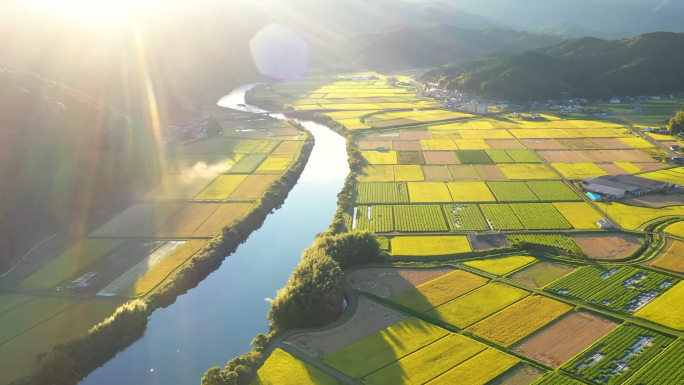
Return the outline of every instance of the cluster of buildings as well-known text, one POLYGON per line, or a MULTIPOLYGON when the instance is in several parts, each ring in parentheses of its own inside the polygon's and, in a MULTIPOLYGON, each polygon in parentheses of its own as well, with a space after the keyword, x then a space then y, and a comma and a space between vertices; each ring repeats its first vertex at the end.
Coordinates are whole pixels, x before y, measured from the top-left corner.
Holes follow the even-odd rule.
POLYGON ((197 119, 192 121, 169 126, 167 132, 169 137, 173 137, 185 139, 195 138, 198 139, 203 139, 208 137, 207 131, 208 125, 208 119, 197 119))
POLYGON ((611 175, 584 179, 581 183, 589 198, 595 201, 599 201, 605 199, 618 199, 628 197, 639 196, 651 193, 662 193, 667 194, 678 193, 682 191, 679 185, 653 180, 632 175, 611 175))

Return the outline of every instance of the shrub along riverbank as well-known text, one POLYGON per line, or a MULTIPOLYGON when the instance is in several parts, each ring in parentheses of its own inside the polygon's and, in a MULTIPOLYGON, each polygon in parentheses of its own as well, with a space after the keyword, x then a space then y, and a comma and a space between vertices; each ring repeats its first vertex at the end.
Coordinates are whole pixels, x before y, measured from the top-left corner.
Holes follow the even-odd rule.
POLYGON ((54 347, 53 351, 41 358, 38 368, 24 378, 13 381, 10 385, 67 384, 74 384, 86 377, 89 373, 105 363, 142 336, 146 328, 149 316, 155 309, 172 304, 178 296, 187 292, 220 266, 223 260, 235 251, 239 245, 245 241, 254 230, 260 228, 269 213, 282 205, 304 169, 314 146, 314 137, 297 122, 291 121, 292 125, 305 132, 302 147, 295 161, 274 183, 262 196, 251 211, 232 224, 224 228, 221 234, 212 240, 160 286, 155 292, 144 299, 132 301, 122 306, 110 317, 76 339, 54 347))

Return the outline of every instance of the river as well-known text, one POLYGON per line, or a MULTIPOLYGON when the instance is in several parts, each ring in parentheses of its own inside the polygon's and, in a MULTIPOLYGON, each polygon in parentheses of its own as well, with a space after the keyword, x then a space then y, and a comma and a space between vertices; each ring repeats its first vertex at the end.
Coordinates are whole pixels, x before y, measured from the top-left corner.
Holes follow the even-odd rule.
MULTIPOLYGON (((282 207, 267 217, 262 227, 251 234, 247 241, 223 262, 219 269, 212 273, 195 288, 178 298, 172 306, 155 311, 150 318, 147 330, 141 339, 80 382, 85 385, 143 385, 198 384, 206 370, 214 366, 224 366, 227 361, 250 350, 250 343, 257 333, 268 333, 267 315, 270 305, 265 298, 274 298, 277 290, 283 287, 300 258, 302 251, 311 245, 316 234, 327 229, 337 208, 337 196, 349 171, 345 143, 345 139, 323 125, 308 121, 300 121, 315 137, 315 144, 308 162, 297 184, 291 191, 282 207)), ((253 84, 237 89, 220 99, 219 106, 256 111, 255 107, 240 108, 236 105, 244 102, 244 94, 253 84)))

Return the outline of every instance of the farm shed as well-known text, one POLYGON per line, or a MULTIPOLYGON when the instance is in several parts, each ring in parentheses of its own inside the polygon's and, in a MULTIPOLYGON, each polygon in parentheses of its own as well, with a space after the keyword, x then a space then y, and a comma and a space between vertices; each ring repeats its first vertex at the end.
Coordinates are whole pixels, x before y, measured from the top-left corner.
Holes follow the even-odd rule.
POLYGON ((586 194, 591 200, 596 201, 601 201, 601 195, 599 195, 595 193, 590 192, 586 194))
POLYGON ((614 176, 602 176, 594 178, 588 178, 582 181, 583 188, 588 192, 615 198, 620 198, 626 196, 636 196, 654 192, 667 192, 679 186, 668 183, 644 178, 632 175, 616 175, 614 176))

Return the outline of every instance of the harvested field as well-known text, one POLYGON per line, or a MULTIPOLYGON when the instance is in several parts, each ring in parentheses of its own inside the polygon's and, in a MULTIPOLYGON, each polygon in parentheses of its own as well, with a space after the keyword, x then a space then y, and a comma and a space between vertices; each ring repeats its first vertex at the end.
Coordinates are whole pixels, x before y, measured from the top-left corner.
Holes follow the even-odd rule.
POLYGON ((191 199, 195 196, 217 177, 212 173, 190 173, 188 174, 164 174, 160 184, 145 195, 143 199, 155 200, 174 199, 191 199))
POLYGON ((362 150, 374 150, 379 147, 382 147, 386 149, 391 150, 392 148, 392 141, 387 140, 385 141, 377 141, 363 140, 358 142, 358 148, 362 150))
MULTIPOLYGON (((423 155, 420 151, 398 151, 397 154, 397 162, 400 164, 424 164, 423 155)), ((394 169, 396 170, 396 165, 394 169)))
POLYGON ((655 162, 632 162, 633 165, 643 170, 647 171, 658 170, 669 167, 669 164, 665 163, 655 162))
POLYGON ((224 200, 246 179, 248 175, 221 175, 198 195, 195 199, 200 200, 224 200))
POLYGON ((192 235, 194 237, 213 237, 219 234, 223 228, 229 225, 247 213, 252 209, 253 205, 252 203, 227 203, 222 205, 202 223, 192 235))
POLYGON ((435 279, 422 284, 413 289, 405 291, 398 295, 392 297, 392 301, 398 304, 420 312, 426 312, 451 300, 480 287, 486 284, 489 279, 461 270, 456 270, 435 279))
POLYGON ((409 130, 403 130, 400 135, 402 140, 413 140, 432 139, 432 138, 429 131, 425 130, 421 131, 409 130))
POLYGON ((185 203, 169 202, 160 203, 154 202, 155 203, 138 203, 134 204, 91 234, 91 236, 98 237, 133 237, 150 236, 173 216, 185 206, 185 203))
POLYGON ((659 257, 649 263, 648 265, 680 273, 684 273, 684 242, 669 239, 659 257))
POLYGON ((562 149, 564 148, 561 144, 556 141, 552 139, 526 139, 521 141, 527 148, 532 149, 562 149))
POLYGON ((487 385, 529 385, 544 374, 544 371, 527 364, 521 364, 523 365, 518 365, 501 376, 492 381, 487 385))
POLYGON ((613 175, 630 174, 622 168, 618 166, 613 163, 607 163, 605 164, 597 164, 597 166, 607 173, 609 175, 613 175))
POLYGON ((486 285, 427 312, 426 315, 447 323, 462 329, 467 327, 528 296, 529 292, 499 282, 495 282, 486 285))
POLYGON ((421 141, 421 145, 424 150, 455 150, 458 148, 453 139, 425 139, 421 141))
POLYGON ((487 250, 499 248, 509 247, 510 245, 507 237, 503 234, 487 234, 483 235, 477 234, 468 234, 467 236, 473 251, 487 250))
POLYGON ((604 148, 600 144, 592 139, 584 138, 582 139, 559 139, 555 140, 564 148, 569 149, 599 149, 604 148))
POLYGON ((453 272, 454 268, 426 269, 410 269, 388 268, 366 268, 354 271, 345 275, 348 284, 354 289, 371 293, 386 298, 399 294, 422 284, 438 278, 446 274, 453 272))
POLYGON ((418 123, 418 121, 409 119, 391 119, 389 120, 383 120, 370 122, 367 120, 366 122, 374 127, 387 127, 403 125, 407 125, 411 124, 418 123))
POLYGON ((175 215, 155 233, 155 237, 190 237, 204 222, 208 218, 220 207, 220 204, 208 203, 189 203, 175 215))
POLYGON ((594 138, 592 140, 604 148, 611 149, 627 149, 631 148, 629 145, 619 139, 615 138, 594 138))
POLYGON ((390 308, 364 297, 359 297, 359 302, 352 316, 348 321, 341 325, 329 330, 296 334, 288 338, 284 342, 298 349, 315 358, 319 358, 365 338, 409 318, 407 315, 390 308))
POLYGON ((511 349, 525 356, 555 368, 560 366, 576 355, 583 351, 616 328, 619 324, 586 312, 573 312, 563 317, 551 325, 529 337, 511 349))
POLYGON ((625 204, 634 205, 638 205, 654 207, 661 207, 677 205, 684 205, 684 195, 680 194, 671 195, 651 194, 625 199, 624 202, 625 204))
POLYGON ((397 131, 394 131, 390 132, 382 132, 366 133, 365 136, 366 140, 400 140, 400 133, 397 131))
POLYGON ((586 162, 586 159, 580 155, 577 151, 537 151, 538 155, 542 157, 547 161, 553 163, 567 163, 582 162, 586 162))
POLYGON ((642 242, 640 238, 636 236, 624 234, 618 235, 595 236, 591 235, 576 235, 572 237, 574 240, 582 249, 586 253, 591 257, 605 259, 616 259, 626 257, 638 249, 642 242))
POLYGON ((577 153, 586 159, 591 162, 606 162, 604 163, 613 162, 658 162, 647 155, 639 151, 633 150, 578 150, 577 153))
POLYGON ((508 277, 509 278, 518 282, 534 287, 540 288, 576 270, 578 267, 551 262, 540 261, 528 267, 516 272, 508 277))
POLYGON ((504 174, 501 170, 497 165, 475 165, 473 166, 480 178, 485 181, 503 181, 508 180, 504 174))
POLYGON ((451 165, 447 167, 451 175, 451 179, 455 181, 479 181, 480 179, 479 175, 475 168, 471 165, 451 165))
POLYGON ((250 175, 242 182, 234 192, 230 195, 228 199, 233 200, 256 200, 265 192, 278 177, 278 175, 250 175))
POLYGON ((472 326, 468 329, 471 333, 504 347, 508 347, 548 324, 571 310, 572 306, 566 304, 543 296, 533 296, 525 298, 518 302, 487 318, 472 326))
POLYGON ((452 151, 423 151, 423 155, 426 164, 457 164, 459 163, 456 157, 452 151))
POLYGON ((511 149, 524 149, 525 147, 518 141, 514 139, 502 140, 488 139, 484 140, 491 149, 504 149, 502 150, 511 149))
POLYGON ((430 181, 443 182, 451 181, 451 177, 446 166, 442 165, 426 165, 422 167, 424 176, 426 181, 430 181))
POLYGON ((418 151, 422 150, 422 147, 420 141, 393 141, 393 149, 396 151, 418 151))

